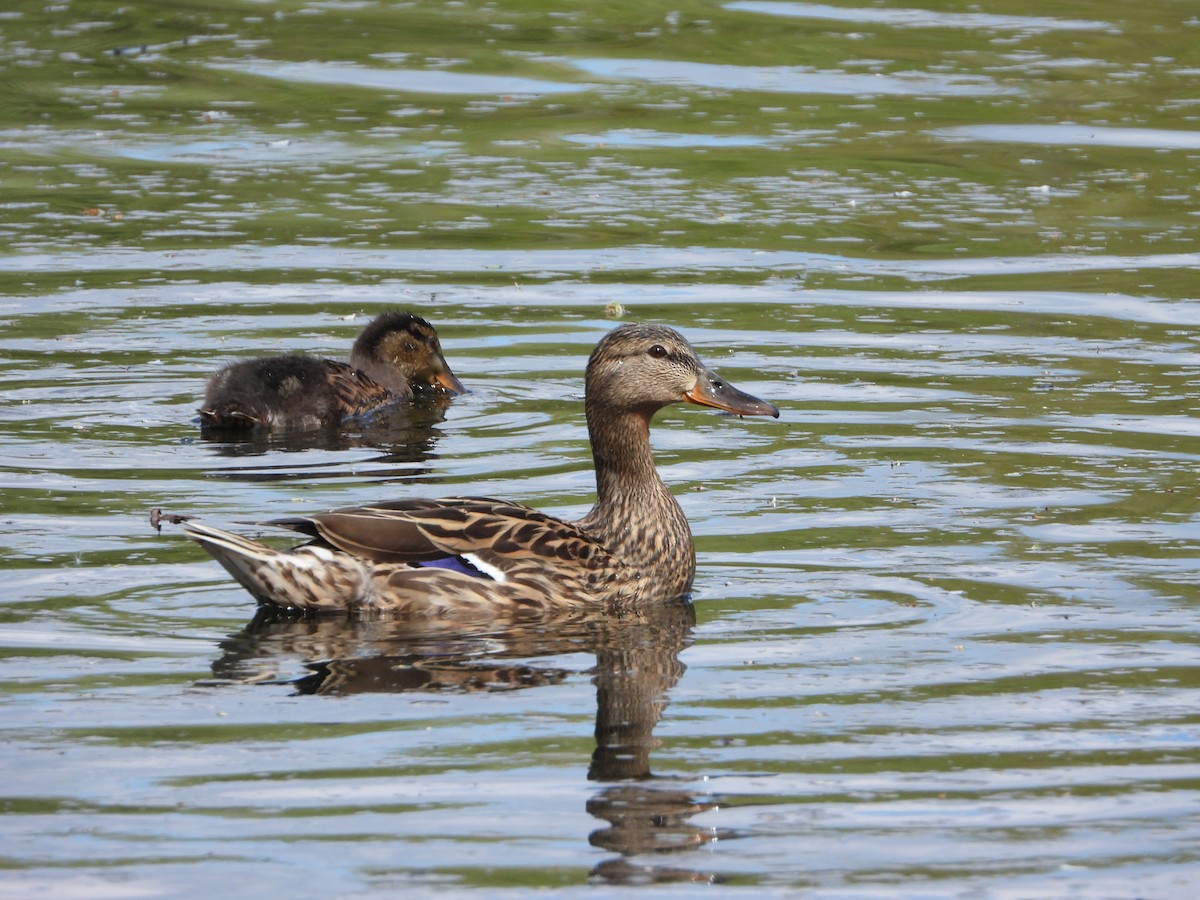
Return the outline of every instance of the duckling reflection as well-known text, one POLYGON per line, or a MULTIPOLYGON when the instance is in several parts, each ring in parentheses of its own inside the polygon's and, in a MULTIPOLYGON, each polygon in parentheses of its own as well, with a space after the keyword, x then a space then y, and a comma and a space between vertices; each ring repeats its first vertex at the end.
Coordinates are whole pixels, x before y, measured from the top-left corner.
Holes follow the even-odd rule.
MULTIPOLYGON (((444 434, 440 426, 445 420, 450 397, 443 393, 426 395, 412 405, 386 409, 350 426, 295 431, 260 429, 234 434, 217 431, 202 431, 201 438, 217 457, 251 460, 278 452, 295 453, 310 451, 338 452, 366 448, 381 451, 371 462, 385 467, 385 475, 393 468, 396 474, 413 474, 411 466, 425 464, 437 457, 435 447, 444 434)), ((237 477, 240 470, 213 473, 220 477, 223 473, 237 477)))
POLYGON ((581 672, 537 660, 583 653, 596 655, 591 677, 596 690, 595 748, 586 774, 600 787, 587 804, 588 813, 608 823, 588 836, 590 845, 617 854, 592 869, 592 882, 628 885, 661 882, 714 882, 718 876, 660 862, 665 854, 675 858, 714 840, 734 836, 689 822, 693 815, 715 808, 714 800, 670 787, 670 781, 652 775, 649 757, 657 742, 652 733, 667 707, 667 695, 686 670, 678 655, 690 642, 695 613, 689 603, 673 603, 621 617, 597 616, 534 620, 493 630, 466 634, 432 627, 417 631, 412 624, 390 618, 288 616, 264 609, 241 631, 220 644, 225 653, 212 666, 218 683, 291 683, 299 694, 342 695, 381 692, 469 692, 529 689, 560 682, 581 672), (311 671, 298 679, 280 676, 299 660, 311 671))

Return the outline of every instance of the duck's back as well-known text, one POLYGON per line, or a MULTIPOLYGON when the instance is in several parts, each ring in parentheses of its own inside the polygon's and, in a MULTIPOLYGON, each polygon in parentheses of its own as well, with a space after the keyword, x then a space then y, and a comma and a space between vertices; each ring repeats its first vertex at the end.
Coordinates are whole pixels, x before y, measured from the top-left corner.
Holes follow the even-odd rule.
POLYGON ((348 364, 301 354, 247 360, 232 364, 217 372, 209 382, 204 404, 199 411, 203 427, 217 429, 251 429, 261 427, 276 429, 301 429, 333 425, 348 417, 361 414, 391 403, 395 399, 390 392, 348 364))

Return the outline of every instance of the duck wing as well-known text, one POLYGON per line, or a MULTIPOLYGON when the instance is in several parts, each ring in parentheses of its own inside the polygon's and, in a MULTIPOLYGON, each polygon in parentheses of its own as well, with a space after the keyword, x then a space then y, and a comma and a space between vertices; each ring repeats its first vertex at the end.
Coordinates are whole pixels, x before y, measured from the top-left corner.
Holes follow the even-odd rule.
POLYGON ((283 527, 311 536, 323 544, 375 563, 395 563, 420 566, 458 558, 480 575, 503 581, 507 575, 539 568, 571 569, 579 573, 599 574, 620 566, 606 548, 579 527, 523 505, 493 498, 453 497, 391 501, 307 516, 276 519, 261 523, 283 527))
POLYGON ((322 360, 325 381, 342 416, 347 417, 363 414, 395 402, 399 398, 392 391, 375 381, 359 369, 347 363, 328 359, 322 360))

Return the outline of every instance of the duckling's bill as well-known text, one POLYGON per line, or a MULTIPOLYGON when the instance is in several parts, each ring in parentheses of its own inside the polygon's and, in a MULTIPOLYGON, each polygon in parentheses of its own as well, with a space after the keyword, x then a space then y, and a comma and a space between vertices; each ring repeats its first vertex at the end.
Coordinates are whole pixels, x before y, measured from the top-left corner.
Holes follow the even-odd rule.
POLYGON ((450 369, 443 359, 443 368, 435 377, 435 381, 442 387, 451 393, 458 395, 466 393, 466 389, 461 382, 450 369))

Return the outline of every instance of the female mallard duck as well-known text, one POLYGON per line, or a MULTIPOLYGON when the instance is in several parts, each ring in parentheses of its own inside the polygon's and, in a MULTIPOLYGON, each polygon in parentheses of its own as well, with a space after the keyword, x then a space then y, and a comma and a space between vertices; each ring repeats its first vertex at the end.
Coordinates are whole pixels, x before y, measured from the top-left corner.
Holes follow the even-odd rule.
POLYGON ((314 541, 291 551, 278 551, 227 532, 194 522, 185 523, 186 534, 206 548, 262 605, 312 611, 375 609, 415 618, 507 618, 556 610, 615 610, 647 601, 666 601, 686 596, 696 571, 692 535, 683 511, 655 471, 648 430, 653 415, 667 404, 686 401, 743 415, 779 415, 775 406, 737 390, 708 369, 680 333, 663 326, 627 323, 606 334, 592 353, 586 370, 585 409, 596 473, 597 499, 589 514, 572 524, 509 501, 472 497, 402 500, 264 522, 307 534, 314 541))
POLYGON ((198 410, 202 428, 234 430, 261 428, 293 430, 335 425, 350 417, 360 416, 394 404, 412 401, 415 391, 436 384, 455 394, 465 390, 446 364, 435 329, 423 319, 408 312, 388 311, 378 316, 358 335, 348 363, 301 354, 259 358, 234 363, 217 372, 208 383, 204 406, 198 410))

